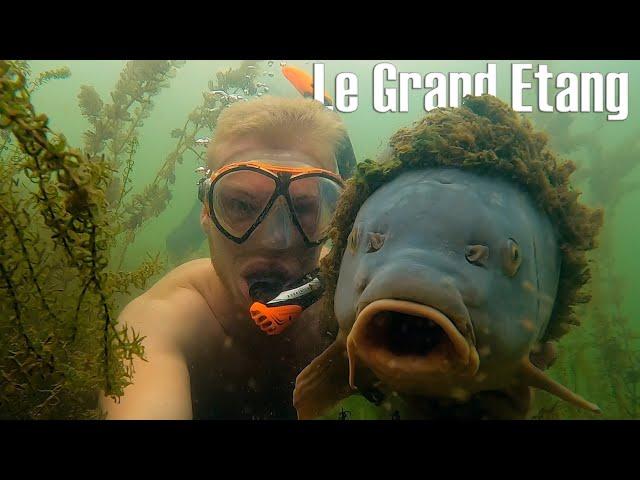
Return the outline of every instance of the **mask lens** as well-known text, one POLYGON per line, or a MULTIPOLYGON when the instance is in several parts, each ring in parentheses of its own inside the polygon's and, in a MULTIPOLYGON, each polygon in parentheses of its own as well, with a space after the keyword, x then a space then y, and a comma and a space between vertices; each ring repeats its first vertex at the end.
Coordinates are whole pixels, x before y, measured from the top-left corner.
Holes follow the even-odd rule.
POLYGON ((325 177, 311 176, 293 180, 288 188, 295 215, 302 229, 309 240, 313 242, 321 241, 327 236, 329 227, 333 217, 342 188, 338 183, 325 177))
POLYGON ((212 194, 212 208, 217 220, 226 231, 236 237, 242 237, 254 224, 267 205, 276 188, 276 183, 274 179, 258 172, 247 170, 241 170, 226 174, 214 184, 212 194))

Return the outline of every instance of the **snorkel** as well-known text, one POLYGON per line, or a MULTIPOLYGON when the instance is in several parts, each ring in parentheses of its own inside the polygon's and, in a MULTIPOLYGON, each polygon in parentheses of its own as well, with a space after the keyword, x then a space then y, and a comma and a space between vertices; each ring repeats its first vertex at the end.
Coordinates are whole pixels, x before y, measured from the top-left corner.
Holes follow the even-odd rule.
MULTIPOLYGON (((305 309, 316 303, 323 296, 325 285, 320 275, 320 269, 317 268, 289 286, 269 301, 264 302, 256 301, 250 306, 250 314, 253 320, 262 331, 269 335, 277 335, 281 333, 299 318, 305 309)), ((340 176, 346 181, 352 176, 356 165, 356 159, 350 139, 347 134, 335 153, 340 176)))
POLYGON ((318 301, 325 289, 319 275, 319 269, 316 269, 295 282, 268 302, 255 301, 250 308, 250 313, 253 320, 262 331, 269 335, 278 335, 299 318, 304 310, 318 301))
MULTIPOLYGON (((289 326, 298 319, 304 310, 318 301, 324 292, 324 283, 319 274, 319 268, 309 273, 267 302, 256 301, 251 305, 250 310, 251 317, 259 328, 269 335, 276 335, 281 333, 289 326)), ((353 175, 356 165, 356 159, 352 144, 347 134, 336 148, 336 160, 340 176, 346 181, 353 175)), ((313 97, 313 83, 311 75, 298 68, 282 64, 282 73, 303 97, 313 97)), ((332 104, 332 99, 327 93, 324 100, 328 104, 332 104)))

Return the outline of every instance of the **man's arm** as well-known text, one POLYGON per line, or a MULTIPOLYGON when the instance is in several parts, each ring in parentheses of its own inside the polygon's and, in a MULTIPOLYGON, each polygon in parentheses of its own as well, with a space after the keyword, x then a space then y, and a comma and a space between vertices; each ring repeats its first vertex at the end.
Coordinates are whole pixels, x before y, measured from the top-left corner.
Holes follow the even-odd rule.
POLYGON ((192 412, 189 373, 185 357, 182 351, 180 339, 183 335, 175 306, 167 301, 150 299, 143 295, 129 304, 123 311, 118 320, 121 325, 127 325, 143 336, 144 354, 146 361, 135 356, 133 362, 134 370, 132 384, 126 387, 119 403, 108 397, 101 397, 101 408, 107 412, 107 419, 192 419, 192 412))

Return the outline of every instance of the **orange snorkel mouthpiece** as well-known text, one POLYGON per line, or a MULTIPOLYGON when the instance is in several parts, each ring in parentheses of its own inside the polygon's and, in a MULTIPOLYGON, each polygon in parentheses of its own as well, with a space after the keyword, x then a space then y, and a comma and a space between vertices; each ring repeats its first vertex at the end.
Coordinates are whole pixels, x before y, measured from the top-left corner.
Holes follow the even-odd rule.
POLYGON ((254 302, 250 308, 250 312, 253 320, 261 330, 269 335, 275 335, 279 334, 295 321, 303 311, 302 307, 298 305, 286 305, 271 307, 265 304, 258 302, 254 302))
POLYGON ((282 292, 273 299, 265 303, 256 301, 250 306, 250 313, 253 320, 262 331, 269 335, 276 335, 281 333, 295 321, 305 309, 314 303, 321 297, 323 290, 323 286, 317 274, 319 269, 316 270, 306 275, 299 281, 295 283, 298 285, 282 292))

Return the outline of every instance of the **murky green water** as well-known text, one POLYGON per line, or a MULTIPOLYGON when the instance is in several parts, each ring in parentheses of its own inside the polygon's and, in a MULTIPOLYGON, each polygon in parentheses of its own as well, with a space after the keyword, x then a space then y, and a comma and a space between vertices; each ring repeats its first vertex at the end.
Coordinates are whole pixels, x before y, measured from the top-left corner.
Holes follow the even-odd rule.
MULTIPOLYGON (((546 61, 552 72, 629 72, 629 115, 625 121, 606 121, 606 113, 563 114, 556 113, 531 114, 531 118, 543 128, 559 115, 571 122, 569 131, 572 135, 589 134, 571 142, 557 130, 548 131, 553 145, 561 145, 561 153, 579 164, 576 184, 584 193, 584 199, 589 205, 605 207, 605 225, 601 235, 601 246, 593 256, 592 302, 581 310, 583 325, 560 342, 561 358, 551 370, 552 375, 579 393, 602 406, 604 418, 635 418, 640 416, 640 352, 636 338, 640 333, 640 305, 636 282, 640 277, 640 259, 636 245, 640 232, 637 218, 640 201, 640 171, 635 167, 640 161, 640 62, 608 61, 546 61)), ((139 133, 139 147, 132 175, 133 192, 139 192, 151 181, 175 144, 170 131, 183 126, 190 111, 202 102, 202 93, 219 69, 238 66, 241 62, 219 61, 188 61, 171 81, 154 99, 155 107, 139 133)), ((88 125, 78 106, 77 95, 82 85, 92 85, 106 101, 126 61, 32 61, 33 73, 61 66, 69 66, 72 77, 44 84, 32 97, 36 109, 49 115, 52 129, 64 133, 71 145, 81 146, 88 125)), ((372 106, 372 71, 376 61, 326 61, 326 77, 331 80, 340 72, 348 71, 356 74, 360 81, 359 107, 354 113, 343 114, 358 160, 378 154, 392 133, 424 115, 422 105, 424 90, 411 91, 409 113, 376 113, 372 106)), ((133 269, 149 253, 160 253, 170 267, 188 259, 208 255, 204 243, 195 251, 181 257, 167 255, 165 239, 184 219, 195 202, 197 176, 193 171, 200 163, 194 153, 186 152, 184 163, 177 166, 171 201, 161 215, 146 222, 126 252, 122 266, 133 269)), ((397 70, 408 72, 483 72, 488 61, 396 61, 397 70)), ((538 394, 534 414, 546 418, 594 418, 588 414, 558 403, 546 394, 538 394)), ((393 407, 374 408, 365 402, 351 399, 336 408, 329 416, 338 418, 342 408, 352 418, 391 418, 393 407)), ((299 93, 281 76, 277 59, 272 67, 262 66, 275 75, 263 77, 272 94, 295 97, 299 93)), ((511 93, 510 62, 497 61, 497 95, 509 103, 511 93)), ((289 64, 311 71, 313 61, 287 60, 289 64)), ((211 136, 211 132, 202 131, 200 136, 211 136)), ((535 61, 522 61, 518 63, 539 63, 535 61)))

